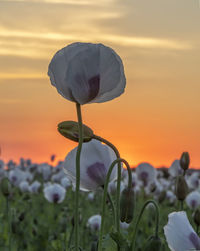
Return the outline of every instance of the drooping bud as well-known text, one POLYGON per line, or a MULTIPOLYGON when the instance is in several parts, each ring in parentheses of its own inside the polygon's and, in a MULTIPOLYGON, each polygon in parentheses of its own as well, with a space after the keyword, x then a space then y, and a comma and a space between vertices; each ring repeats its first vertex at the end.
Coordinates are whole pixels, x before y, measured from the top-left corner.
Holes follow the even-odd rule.
POLYGON ((184 176, 181 175, 177 177, 176 184, 175 193, 178 200, 183 201, 186 197, 188 193, 188 186, 185 180, 184 176))
POLYGON ((200 226, 200 210, 198 207, 195 212, 193 217, 194 221, 197 226, 200 226))
POLYGON ((190 160, 189 153, 187 152, 183 152, 180 159, 180 165, 181 167, 184 171, 188 170, 190 162, 190 160))
POLYGON ((122 191, 120 199, 120 218, 121 222, 131 223, 129 222, 131 222, 133 218, 134 208, 134 202, 135 200, 134 193, 133 189, 126 188, 122 191))
POLYGON ((160 251, 162 246, 162 242, 160 238, 158 237, 153 236, 151 237, 150 237, 145 245, 144 250, 145 251, 160 251))
MULTIPOLYGON (((63 121, 58 124, 58 130, 60 133, 60 134, 69 139, 73 141, 78 142, 79 140, 79 130, 78 123, 74 121, 63 121)), ((83 142, 90 142, 88 141, 92 140, 93 135, 93 131, 88 126, 84 125, 83 126, 83 142)))
POLYGON ((8 197, 10 195, 11 191, 11 186, 9 181, 8 178, 4 178, 1 182, 1 188, 2 194, 6 197, 8 197))

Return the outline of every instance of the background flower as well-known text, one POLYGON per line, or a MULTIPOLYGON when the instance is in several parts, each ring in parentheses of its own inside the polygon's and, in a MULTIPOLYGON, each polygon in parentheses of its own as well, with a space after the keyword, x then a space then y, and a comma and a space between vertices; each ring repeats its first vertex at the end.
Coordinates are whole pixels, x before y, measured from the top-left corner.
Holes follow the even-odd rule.
MULTIPOLYGON (((111 164, 116 158, 114 151, 106 145, 102 144, 96 140, 92 140, 89 142, 83 144, 82 149, 80 160, 80 189, 85 191, 97 189, 99 186, 103 186, 105 182, 107 173, 109 168, 111 164)), ((76 168, 75 163, 76 157, 77 147, 66 156, 64 164, 64 170, 68 177, 72 182, 75 186, 76 176, 76 168)), ((111 174, 111 180, 117 177, 117 170, 115 165, 111 174)))

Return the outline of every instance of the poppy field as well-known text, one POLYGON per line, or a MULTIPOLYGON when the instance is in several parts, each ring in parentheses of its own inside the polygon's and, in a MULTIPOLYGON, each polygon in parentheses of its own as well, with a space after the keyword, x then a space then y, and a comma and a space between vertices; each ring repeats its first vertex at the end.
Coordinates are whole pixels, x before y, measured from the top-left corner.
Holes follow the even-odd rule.
MULTIPOLYGON (((0 170, 1 176, 1 207, 0 211, 1 223, 1 228, 0 232, 1 236, 1 250, 34 250, 73 250, 74 242, 74 199, 75 193, 71 181, 67 178, 63 168, 63 161, 54 167, 48 164, 36 164, 28 160, 21 159, 19 163, 10 162, 6 164, 1 161, 1 166, 0 170)), ((158 235, 162 244, 161 247, 149 248, 145 246, 151 236, 155 236, 156 222, 156 212, 154 206, 150 203, 146 208, 139 224, 135 239, 135 250, 197 250, 198 246, 198 242, 190 241, 189 235, 198 231, 199 217, 200 194, 198 190, 199 184, 199 172, 189 170, 185 177, 188 187, 188 191, 182 206, 175 193, 175 187, 177 180, 177 176, 183 173, 180 165, 179 160, 175 160, 169 169, 156 169, 148 163, 142 163, 132 170, 132 181, 131 185, 134 192, 134 202, 131 209, 133 213, 132 218, 130 223, 120 222, 120 239, 115 230, 112 205, 109 200, 106 201, 105 222, 103 237, 102 250, 117 250, 117 242, 120 242, 121 250, 132 250, 125 245, 130 245, 134 237, 135 229, 139 214, 143 206, 146 201, 154 200, 157 204, 159 208, 159 224, 158 235), (168 215, 172 212, 181 212, 186 211, 191 225, 184 221, 184 217, 180 215, 180 221, 177 215, 175 222, 168 222, 168 215), (176 239, 179 246, 181 242, 182 247, 176 247, 172 238, 176 239), (183 249, 185 245, 191 245, 189 249, 183 249), (168 223, 169 233, 166 226, 168 223), (196 218, 193 216, 196 211, 196 218), (172 249, 167 246, 171 245, 172 249)), ((98 250, 97 247, 101 225, 101 220, 103 193, 103 189, 100 187, 92 191, 81 191, 80 196, 79 243, 81 250, 98 250)), ((115 197, 117 184, 115 179, 108 184, 108 191, 115 207, 116 203, 115 197)), ((122 169, 121 195, 127 185, 128 179, 127 170, 122 169)))

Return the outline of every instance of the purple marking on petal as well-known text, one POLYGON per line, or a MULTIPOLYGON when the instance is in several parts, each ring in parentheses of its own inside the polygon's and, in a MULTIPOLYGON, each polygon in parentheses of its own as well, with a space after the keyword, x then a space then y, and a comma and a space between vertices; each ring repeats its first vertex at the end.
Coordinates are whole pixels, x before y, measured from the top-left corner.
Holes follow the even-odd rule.
POLYGON ((12 176, 11 178, 12 182, 16 182, 17 181, 17 177, 16 176, 12 176))
POLYGON ((99 91, 100 83, 100 76, 99 74, 95 76, 94 76, 88 80, 89 88, 89 95, 88 100, 89 98, 88 102, 95 98, 97 95, 99 91))
POLYGON ((144 186, 146 186, 148 182, 147 183, 148 179, 148 175, 149 176, 147 172, 144 171, 140 173, 140 179, 144 182, 144 186))
POLYGON ((58 202, 60 197, 58 193, 54 193, 56 194, 53 194, 53 202, 56 203, 58 202))
POLYGON ((189 240, 191 241, 194 246, 194 248, 199 249, 200 249, 200 239, 196 233, 195 232, 191 232, 189 236, 189 240))
POLYGON ((107 175, 106 169, 103 163, 97 162, 93 164, 87 168, 87 173, 91 180, 95 182, 100 186, 104 184, 106 177, 106 173, 107 175))
POLYGON ((197 201, 195 200, 191 200, 191 207, 194 209, 197 205, 197 201))

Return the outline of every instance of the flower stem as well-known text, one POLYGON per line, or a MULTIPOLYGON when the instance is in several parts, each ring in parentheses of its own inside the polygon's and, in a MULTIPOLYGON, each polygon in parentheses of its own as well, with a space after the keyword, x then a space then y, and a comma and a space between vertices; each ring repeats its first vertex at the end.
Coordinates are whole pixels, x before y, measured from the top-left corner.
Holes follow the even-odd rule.
POLYGON ((79 251, 79 198, 80 180, 80 158, 83 141, 83 132, 82 123, 81 108, 80 104, 76 103, 77 116, 78 120, 79 134, 79 142, 76 155, 76 181, 75 200, 75 238, 75 251, 79 251))
MULTIPOLYGON (((105 210, 107 194, 109 179, 110 181, 110 176, 114 167, 117 163, 120 164, 121 164, 121 162, 125 163, 126 165, 127 161, 125 160, 120 158, 115 160, 114 160, 110 166, 107 174, 105 183, 104 188, 103 198, 102 209, 102 216, 101 227, 99 237, 98 251, 102 251, 102 242, 104 226, 105 214, 105 210)), ((119 250, 119 247, 118 248, 119 250)))
MULTIPOLYGON (((119 211, 120 197, 120 193, 121 177, 121 164, 119 160, 118 165, 118 171, 117 186, 116 203, 116 211, 115 224, 117 232, 120 232, 120 222, 119 211)), ((95 135, 93 135, 93 138, 100 141, 104 143, 110 147, 112 148, 116 155, 117 159, 120 159, 120 155, 118 150, 112 143, 105 139, 99 136, 95 135)))
POLYGON ((136 223, 135 230, 133 234, 133 236, 131 246, 131 250, 134 251, 135 249, 135 244, 137 232, 140 220, 142 216, 144 211, 148 204, 153 204, 156 210, 156 224, 155 233, 155 237, 158 237, 159 225, 159 210, 158 206, 156 202, 152 200, 148 200, 143 206, 140 213, 136 223))

